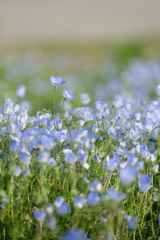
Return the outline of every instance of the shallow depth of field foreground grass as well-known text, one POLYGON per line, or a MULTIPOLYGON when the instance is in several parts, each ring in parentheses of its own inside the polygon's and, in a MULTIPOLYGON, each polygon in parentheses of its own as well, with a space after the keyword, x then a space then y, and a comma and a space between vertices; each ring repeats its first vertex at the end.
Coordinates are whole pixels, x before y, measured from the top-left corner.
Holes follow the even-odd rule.
MULTIPOLYGON (((0 239, 38 239, 91 240, 150 239, 157 239, 160 234, 159 196, 160 192, 159 156, 160 136, 160 114, 159 97, 154 101, 138 101, 135 96, 134 99, 127 99, 122 96, 115 96, 113 104, 108 105, 105 101, 96 101, 93 108, 85 106, 90 102, 90 96, 86 94, 81 95, 81 103, 84 107, 74 109, 70 112, 65 109, 65 104, 68 100, 73 101, 77 96, 69 89, 63 91, 62 104, 56 102, 56 90, 60 92, 65 83, 61 77, 50 77, 53 90, 53 110, 44 109, 36 114, 36 117, 29 117, 27 113, 28 109, 25 105, 20 106, 9 98, 5 100, 4 106, 0 108, 0 157, 1 161, 0 186, 0 239), (56 112, 55 105, 60 104, 61 112, 56 112)), ((17 95, 22 96, 26 90, 22 86, 17 91, 17 95)), ((160 95, 160 85, 155 88, 155 94, 160 95)))

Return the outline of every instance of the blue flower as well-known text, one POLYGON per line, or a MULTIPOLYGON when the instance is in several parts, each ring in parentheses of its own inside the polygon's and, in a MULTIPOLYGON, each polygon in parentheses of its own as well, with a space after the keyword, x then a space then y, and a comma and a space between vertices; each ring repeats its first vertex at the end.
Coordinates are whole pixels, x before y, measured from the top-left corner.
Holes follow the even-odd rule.
POLYGON ((93 192, 96 192, 101 191, 102 187, 102 186, 101 182, 97 179, 96 179, 94 180, 93 180, 89 186, 89 190, 93 192))
POLYGON ((146 174, 146 175, 141 176, 138 181, 138 185, 141 192, 146 192, 153 186, 151 185, 150 184, 150 180, 151 180, 150 176, 146 174))
POLYGON ((45 221, 46 215, 47 214, 43 211, 39 210, 38 211, 34 211, 33 214, 33 216, 36 220, 41 221, 45 221))
POLYGON ((67 203, 63 202, 61 206, 58 208, 57 209, 58 214, 62 215, 69 214, 70 211, 69 207, 67 203))
POLYGON ((100 202, 101 200, 101 198, 98 193, 92 192, 90 192, 87 197, 88 199, 88 203, 90 206, 94 206, 100 202))
POLYGON ((65 83, 67 81, 63 81, 63 80, 60 76, 56 77, 52 76, 51 75, 50 80, 53 86, 54 85, 56 87, 57 87, 65 83))
POLYGON ((72 165, 75 163, 73 162, 76 162, 78 158, 79 157, 75 156, 74 152, 68 152, 65 157, 66 162, 72 165))
POLYGON ((60 196, 58 196, 54 202, 54 205, 58 208, 63 204, 64 200, 64 198, 60 196))
POLYGON ((83 231, 79 229, 75 229, 72 231, 70 231, 63 236, 62 240, 84 240, 85 239, 85 235, 83 231))
POLYGON ((87 203, 87 199, 84 197, 79 197, 81 196, 77 197, 74 197, 73 203, 74 205, 74 207, 76 207, 80 209, 83 208, 86 203, 87 203))
POLYGON ((39 161, 39 163, 47 163, 49 157, 49 153, 48 152, 44 150, 44 151, 41 152, 37 158, 39 161))
POLYGON ((73 93, 71 89, 66 89, 68 90, 64 90, 63 93, 64 98, 72 100, 75 99, 76 95, 74 94, 73 93))
POLYGON ((22 171, 21 167, 16 166, 16 170, 13 175, 16 177, 18 177, 20 175, 22 171))
POLYGON ((85 105, 89 104, 90 100, 91 102, 90 97, 88 93, 83 93, 81 94, 80 95, 80 99, 81 103, 85 105))
POLYGON ((16 90, 16 95, 17 97, 22 98, 25 96, 27 89, 28 88, 24 85, 19 85, 16 90))
POLYGON ((108 160, 107 165, 105 164, 103 164, 104 168, 105 168, 110 171, 113 171, 119 166, 120 162, 119 160, 113 159, 109 159, 109 162, 108 160))
POLYGON ((130 167, 128 165, 126 168, 122 169, 121 168, 119 172, 120 176, 120 182, 125 185, 129 185, 135 178, 136 176, 136 171, 130 167))
POLYGON ((128 223, 128 228, 132 230, 135 230, 137 227, 137 218, 133 216, 134 217, 127 215, 129 214, 125 214, 124 217, 125 219, 128 223))
POLYGON ((119 202, 123 200, 125 197, 126 199, 126 194, 122 193, 118 191, 117 190, 116 192, 114 187, 110 187, 107 192, 107 194, 104 194, 105 199, 106 197, 115 202, 119 202))

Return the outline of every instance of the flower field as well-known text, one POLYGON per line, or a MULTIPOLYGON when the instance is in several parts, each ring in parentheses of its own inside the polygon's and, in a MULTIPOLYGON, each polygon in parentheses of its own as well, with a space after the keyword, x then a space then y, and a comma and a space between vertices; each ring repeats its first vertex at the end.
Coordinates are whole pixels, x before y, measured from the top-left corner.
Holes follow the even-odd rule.
MULTIPOLYGON (((132 59, 126 67, 112 62, 102 62, 98 69, 93 63, 85 67, 86 62, 77 58, 77 62, 61 56, 61 59, 56 58, 57 69, 61 68, 63 63, 66 69, 63 77, 49 76, 48 81, 37 79, 32 86, 31 81, 25 85, 19 83, 14 94, 10 89, 10 94, 1 96, 0 117, 0 239, 75 240, 132 240, 159 239, 160 233, 160 175, 159 171, 160 157, 159 153, 160 139, 160 61, 152 60, 132 59), (28 91, 34 91, 35 96, 31 96, 31 101, 24 99, 28 91), (76 74, 68 75, 71 67, 80 78, 84 78, 84 82, 78 80, 76 74), (41 96, 41 105, 41 109, 37 110, 41 96), (83 75, 80 71, 84 68, 83 75), (35 116, 31 115, 36 111, 35 116)), ((2 82, 2 88, 8 89, 9 82, 14 86, 14 79, 27 78, 33 74, 40 73, 45 78, 42 66, 30 56, 13 67, 7 55, 0 73, 6 79, 6 85, 2 82)), ((47 66, 50 61, 44 59, 43 64, 47 66)))

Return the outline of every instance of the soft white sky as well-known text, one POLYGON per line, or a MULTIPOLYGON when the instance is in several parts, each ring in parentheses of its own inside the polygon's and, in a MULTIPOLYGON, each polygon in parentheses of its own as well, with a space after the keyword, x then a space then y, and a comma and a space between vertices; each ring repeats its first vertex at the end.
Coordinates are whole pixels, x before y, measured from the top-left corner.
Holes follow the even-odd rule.
POLYGON ((39 41, 57 39, 63 40, 68 39, 84 39, 82 40, 91 39, 116 39, 135 38, 143 36, 153 36, 155 35, 160 36, 160 0, 80 0, 5 0, 0 0, 0 41, 2 45, 19 42, 19 43, 41 40, 39 41))

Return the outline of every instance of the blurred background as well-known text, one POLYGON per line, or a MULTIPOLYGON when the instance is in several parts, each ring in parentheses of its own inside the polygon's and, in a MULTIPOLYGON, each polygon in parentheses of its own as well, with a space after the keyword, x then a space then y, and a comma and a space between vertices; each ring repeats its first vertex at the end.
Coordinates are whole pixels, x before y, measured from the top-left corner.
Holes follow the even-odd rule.
POLYGON ((62 98, 63 87, 72 89, 77 96, 75 100, 70 102, 69 106, 82 106, 83 102, 80 102, 80 93, 86 93, 90 94, 91 101, 88 106, 92 106, 95 100, 103 100, 109 103, 113 100, 114 95, 123 95, 124 97, 137 99, 139 101, 153 99, 155 96, 155 86, 160 83, 160 16, 159 12, 160 8, 160 1, 140 0, 111 0, 113 1, 105 0, 46 0, 23 1, 17 0, 13 1, 9 0, 0 2, 0 104, 4 104, 4 98, 10 98, 29 107, 31 115, 35 115, 37 111, 43 108, 52 109, 53 95, 53 87, 50 82, 50 76, 61 76, 67 83, 60 87, 57 92, 56 99, 58 99, 56 109, 60 108, 58 103, 62 98), (15 94, 17 87, 22 84, 26 86, 26 94, 15 94))

